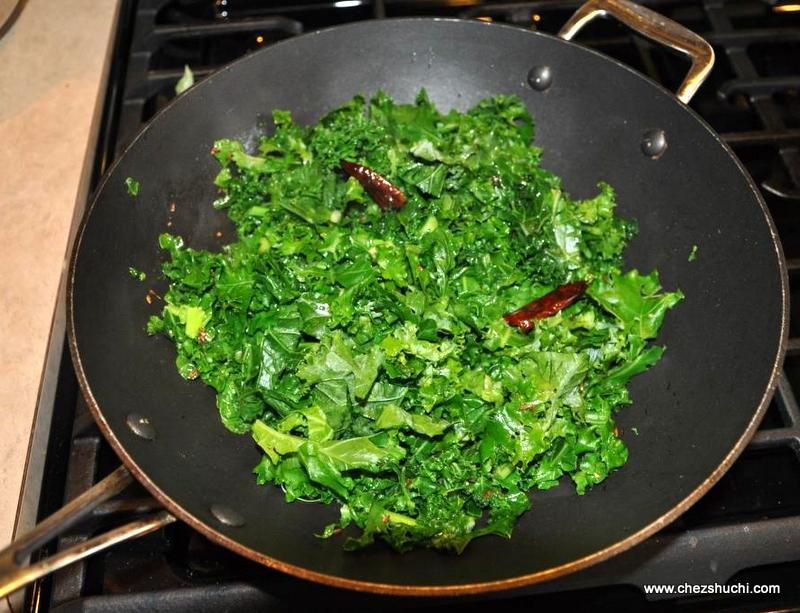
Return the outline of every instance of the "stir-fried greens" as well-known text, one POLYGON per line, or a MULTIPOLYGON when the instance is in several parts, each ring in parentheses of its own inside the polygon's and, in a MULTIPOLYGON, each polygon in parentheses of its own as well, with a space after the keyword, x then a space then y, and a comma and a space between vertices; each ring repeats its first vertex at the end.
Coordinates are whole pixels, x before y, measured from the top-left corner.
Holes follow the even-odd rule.
POLYGON ((212 151, 223 167, 216 179, 222 194, 215 206, 226 209, 239 235, 219 253, 191 249, 176 236, 162 235, 159 242, 172 256, 162 269, 170 283, 162 316, 150 319, 148 332, 165 334, 177 344, 179 374, 214 387, 221 420, 233 433, 250 433, 265 454, 255 470, 257 481, 281 486, 287 499, 340 504, 341 520, 323 531, 329 538, 353 523, 361 530, 342 536, 345 548, 358 548, 379 539, 402 551, 418 545, 461 552, 472 538, 490 533, 509 537, 516 521, 530 506, 528 490, 552 488, 567 473, 580 494, 626 462, 627 450, 614 423, 614 412, 630 402, 626 383, 659 360, 664 348, 647 344, 657 335, 666 311, 683 297, 679 291, 662 293, 657 273, 622 272, 622 253, 636 226, 614 215, 614 190, 602 183, 595 198, 576 202, 563 191, 559 179, 539 166, 540 150, 531 144, 534 124, 521 100, 507 95, 486 99, 467 112, 439 113, 422 91, 413 105, 399 105, 381 92, 367 102, 358 96, 311 127, 295 125, 287 111, 274 111, 274 134, 262 137, 254 154, 234 140, 217 141, 212 151), (582 291, 535 321, 527 334, 502 317, 565 284, 582 291), (403 193, 402 207, 381 208, 356 178, 358 164, 373 170, 403 193))

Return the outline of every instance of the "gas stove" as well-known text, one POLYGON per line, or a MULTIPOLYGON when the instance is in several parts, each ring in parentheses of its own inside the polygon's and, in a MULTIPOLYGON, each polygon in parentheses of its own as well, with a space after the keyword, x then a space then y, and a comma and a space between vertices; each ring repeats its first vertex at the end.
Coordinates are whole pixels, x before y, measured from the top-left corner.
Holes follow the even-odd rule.
MULTIPOLYGON (((355 607, 386 610, 482 610, 488 604, 513 610, 596 609, 756 611, 800 607, 800 409, 794 389, 800 389, 800 300, 793 300, 790 339, 779 387, 757 434, 738 461, 711 491, 673 524, 636 547, 604 563, 548 583, 504 593, 454 600, 405 599, 357 594, 310 584, 255 564, 213 544, 180 522, 63 570, 30 586, 16 608, 28 611, 157 611, 349 610, 355 607), (661 596, 644 595, 644 584, 780 584, 781 594, 661 596)), ((537 2, 494 2, 475 0, 122 0, 91 178, 92 186, 150 118, 175 97, 175 85, 188 64, 198 81, 237 57, 302 33, 352 21, 407 16, 445 16, 501 22, 554 34, 581 2, 570 0, 541 0, 537 2)), ((800 5, 752 0, 648 0, 646 4, 699 33, 714 46, 718 60, 711 76, 690 104, 734 150, 757 182, 776 222, 787 258, 793 299, 800 284, 800 5)), ((55 326, 17 522, 20 527, 47 516, 120 465, 95 424, 80 396, 61 328, 55 326)), ((631 34, 614 21, 593 22, 581 35, 581 43, 623 61, 674 91, 687 68, 675 55, 631 34)), ((157 509, 159 505, 138 485, 96 509, 90 520, 33 555, 38 558, 90 538, 96 531, 157 509)))

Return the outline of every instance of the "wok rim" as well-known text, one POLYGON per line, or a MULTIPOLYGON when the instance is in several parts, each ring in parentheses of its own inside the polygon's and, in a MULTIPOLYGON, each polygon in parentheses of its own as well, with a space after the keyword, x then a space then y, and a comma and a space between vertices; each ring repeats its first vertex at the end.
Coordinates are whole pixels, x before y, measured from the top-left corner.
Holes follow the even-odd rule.
MULTIPOLYGON (((719 144, 745 180, 750 191, 765 218, 778 262, 781 298, 780 339, 764 392, 746 428, 720 463, 696 488, 669 510, 633 534, 591 554, 557 566, 518 576, 482 582, 441 585, 410 585, 359 580, 315 571, 265 555, 220 532, 188 511, 154 483, 132 458, 105 418, 102 408, 96 400, 84 369, 75 328, 74 279, 82 240, 91 215, 118 166, 144 135, 157 127, 160 121, 184 96, 180 95, 171 101, 146 124, 106 171, 83 214, 71 251, 67 279, 67 336, 70 353, 81 392, 94 419, 117 455, 135 478, 173 515, 214 542, 262 565, 302 579, 334 587, 377 594, 403 596, 455 596, 501 591, 540 583, 570 574, 606 560, 640 543, 679 517, 715 485, 739 456, 755 433, 764 415, 777 386, 788 343, 789 306, 788 271, 781 243, 772 216, 754 180, 730 147, 707 122, 666 88, 633 68, 609 56, 579 44, 543 32, 527 30, 511 25, 452 18, 411 17, 387 19, 380 22, 436 22, 523 31, 530 35, 544 37, 576 48, 602 59, 648 83, 681 107, 719 144)), ((360 21, 312 31, 279 42, 264 49, 237 59, 221 68, 193 87, 185 94, 190 96, 229 70, 277 47, 290 44, 296 40, 336 31, 369 27, 374 21, 360 21)))

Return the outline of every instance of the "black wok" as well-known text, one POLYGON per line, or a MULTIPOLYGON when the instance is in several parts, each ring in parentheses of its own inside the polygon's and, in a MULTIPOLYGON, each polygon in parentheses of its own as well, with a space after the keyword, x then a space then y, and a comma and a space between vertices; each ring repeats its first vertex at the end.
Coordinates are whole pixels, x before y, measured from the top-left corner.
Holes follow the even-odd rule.
MULTIPOLYGON (((639 542, 681 514, 719 479, 753 434, 771 396, 786 342, 787 276, 774 227, 754 184, 719 137, 674 95, 615 61, 573 43, 538 33, 485 23, 442 20, 391 20, 359 23, 302 36, 251 55, 218 72, 178 99, 146 128, 106 176, 83 222, 70 267, 69 316, 70 343, 81 387, 98 423, 127 467, 170 512, 218 543, 261 563, 304 578, 353 589, 404 594, 454 594, 498 589, 546 580, 603 560, 639 542), (628 266, 647 271, 658 267, 665 288, 681 288, 687 297, 667 318, 658 341, 668 347, 662 362, 632 382, 633 403, 618 420, 631 453, 627 465, 581 498, 568 483, 547 492, 532 492, 532 510, 523 517, 510 540, 492 537, 477 539, 461 557, 420 550, 398 556, 382 546, 355 553, 343 552, 340 539, 320 540, 313 535, 338 516, 335 507, 285 502, 279 488, 256 486, 251 470, 261 455, 249 437, 232 435, 220 424, 211 388, 182 380, 174 367, 175 349, 170 341, 145 335, 145 321, 162 306, 145 300, 147 289, 164 292, 157 235, 170 227, 191 246, 214 249, 234 238, 228 220, 209 205, 216 196, 212 180, 218 167, 208 151, 215 138, 249 138, 258 132, 259 120, 275 108, 290 109, 297 121, 309 124, 355 95, 383 89, 398 100, 409 101, 422 86, 438 107, 465 109, 484 97, 500 93, 520 95, 536 119, 536 143, 544 148, 544 166, 563 177, 565 186, 576 198, 590 196, 601 179, 616 187, 622 215, 639 221, 640 232, 626 254, 628 266), (135 199, 126 193, 125 177, 140 180, 142 190, 135 199), (147 285, 129 277, 129 265, 147 272, 147 285), (686 261, 694 244, 699 248, 696 262, 686 261)), ((572 31, 601 9, 622 11, 626 21, 643 28, 673 26, 618 0, 593 4, 571 23, 572 31)), ((694 76, 681 95, 687 99, 703 77, 702 58, 696 58, 694 76)), ((171 521, 164 513, 138 531, 171 521)), ((672 32, 668 38, 677 47, 688 41, 672 32)))

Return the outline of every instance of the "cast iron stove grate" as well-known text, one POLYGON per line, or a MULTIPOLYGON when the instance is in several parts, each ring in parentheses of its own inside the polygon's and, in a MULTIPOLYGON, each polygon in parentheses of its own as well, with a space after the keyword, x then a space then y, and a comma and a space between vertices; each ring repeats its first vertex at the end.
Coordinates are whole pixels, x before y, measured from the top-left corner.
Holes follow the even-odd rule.
MULTIPOLYGON (((563 579, 506 594, 492 594, 460 603, 458 610, 477 610, 491 600, 508 609, 597 608, 672 610, 759 610, 800 605, 800 410, 793 386, 800 390, 800 314, 792 310, 789 349, 777 392, 756 437, 723 479, 697 504, 665 530, 614 559, 563 579), (780 583, 781 596, 720 596, 671 599, 646 598, 640 588, 645 583, 780 583)), ((93 184, 148 120, 169 102, 186 63, 200 80, 227 62, 266 45, 322 27, 359 20, 412 15, 445 16, 491 20, 555 33, 580 3, 574 0, 541 0, 537 2, 489 2, 469 0, 123 0, 93 175, 93 184)), ((715 47, 718 65, 691 104, 734 149, 758 183, 776 221, 787 256, 793 298, 800 287, 800 5, 775 5, 757 0, 652 0, 643 2, 700 33, 715 47)), ((118 547, 33 585, 26 593, 25 610, 80 611, 229 611, 368 608, 456 610, 452 600, 407 600, 354 594, 312 585, 257 565, 211 543, 181 523, 118 547)), ((61 360, 38 514, 43 519, 120 464, 96 427, 78 393, 68 353, 61 360)), ((608 20, 588 26, 580 41, 625 62, 674 90, 686 67, 669 53, 608 20)), ((137 485, 123 495, 101 506, 88 524, 50 545, 45 553, 84 540, 101 528, 157 509, 157 504, 137 485)))

